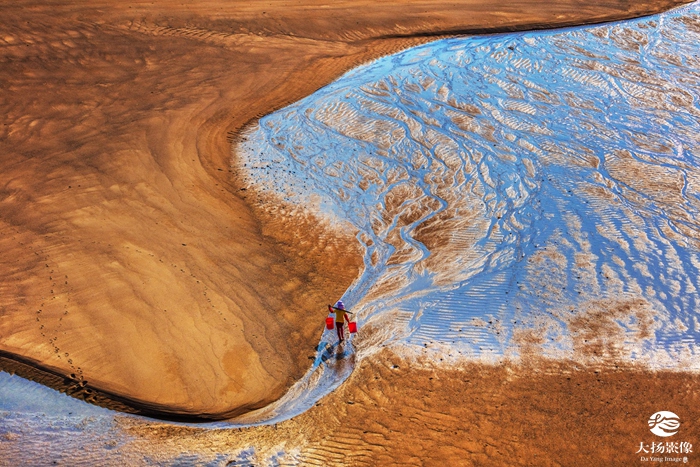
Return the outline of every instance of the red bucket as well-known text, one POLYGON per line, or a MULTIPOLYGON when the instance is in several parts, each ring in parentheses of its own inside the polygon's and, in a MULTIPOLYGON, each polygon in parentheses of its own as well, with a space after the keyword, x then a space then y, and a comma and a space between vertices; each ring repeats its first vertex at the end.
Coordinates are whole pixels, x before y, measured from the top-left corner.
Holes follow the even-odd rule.
POLYGON ((326 318, 326 327, 328 330, 332 330, 334 327, 334 318, 331 316, 330 316, 326 318))
POLYGON ((356 333, 357 331, 357 323, 354 321, 352 321, 348 323, 350 333, 356 333))

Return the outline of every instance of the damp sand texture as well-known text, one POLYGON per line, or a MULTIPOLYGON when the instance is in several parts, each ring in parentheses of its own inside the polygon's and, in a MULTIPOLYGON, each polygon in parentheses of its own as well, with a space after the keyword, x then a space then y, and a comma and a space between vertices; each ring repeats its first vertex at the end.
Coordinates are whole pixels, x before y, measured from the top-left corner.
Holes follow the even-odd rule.
POLYGON ((243 191, 229 165, 231 143, 245 123, 306 96, 357 64, 445 34, 553 27, 633 17, 667 9, 680 2, 543 2, 534 0, 505 5, 488 2, 344 2, 329 4, 302 2, 291 6, 278 2, 153 4, 105 2, 46 3, 16 2, 0 7, 4 25, 0 45, 3 123, 0 129, 0 346, 3 367, 30 374, 53 385, 67 387, 88 400, 100 397, 138 412, 167 418, 214 419, 237 415, 275 400, 309 367, 308 352, 317 344, 327 297, 339 297, 357 275, 363 263, 351 232, 339 235, 322 228, 314 219, 273 220, 250 208, 254 193, 243 191))

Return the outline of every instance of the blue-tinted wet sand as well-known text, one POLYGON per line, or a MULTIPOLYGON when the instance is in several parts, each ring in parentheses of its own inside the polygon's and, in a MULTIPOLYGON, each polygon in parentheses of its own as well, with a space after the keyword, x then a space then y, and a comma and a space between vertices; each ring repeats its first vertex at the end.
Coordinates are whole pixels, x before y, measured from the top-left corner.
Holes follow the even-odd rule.
POLYGON ((357 227, 366 249, 366 272, 346 294, 346 300, 361 311, 366 324, 391 317, 393 329, 384 340, 439 350, 439 354, 495 359, 533 350, 555 357, 574 357, 592 361, 611 358, 630 360, 662 368, 697 367, 700 248, 700 141, 700 26, 696 4, 672 13, 626 23, 559 31, 449 39, 421 46, 362 67, 298 103, 262 119, 240 145, 251 181, 285 200, 357 227), (598 323, 597 336, 587 330, 592 322, 598 323))
MULTIPOLYGON (((643 20, 587 28, 443 40, 394 55, 356 69, 307 99, 262 119, 241 145, 251 184, 338 222, 348 221, 362 233, 357 237, 366 247, 366 270, 344 297, 361 315, 361 331, 375 324, 385 332, 356 345, 360 354, 375 345, 391 344, 444 359, 517 357, 531 344, 546 354, 588 360, 612 357, 667 368, 697 367, 700 230, 698 226, 700 134, 700 8, 695 5, 643 20), (592 323, 603 323, 597 336, 586 333, 592 323), (589 346, 587 341, 603 337, 605 346, 589 346)), ((38 461, 42 452, 64 464, 219 465, 232 459, 243 464, 257 460, 253 447, 234 456, 192 451, 168 462, 151 453, 127 449, 131 437, 119 428, 119 419, 150 423, 86 404, 21 378, 0 373, 0 447, 8 458, 38 461)), ((344 380, 352 370, 355 357, 351 347, 338 354, 326 332, 310 372, 268 416, 279 420, 307 409, 344 380)))

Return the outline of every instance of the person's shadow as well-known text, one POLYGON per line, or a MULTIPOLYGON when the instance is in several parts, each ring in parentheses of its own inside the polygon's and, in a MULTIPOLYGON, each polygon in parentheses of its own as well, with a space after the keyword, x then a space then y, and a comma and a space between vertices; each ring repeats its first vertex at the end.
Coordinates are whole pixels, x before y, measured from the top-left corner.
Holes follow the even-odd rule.
POLYGON ((319 346, 319 350, 323 349, 320 353, 319 358, 321 362, 325 363, 330 359, 334 359, 338 361, 345 359, 354 354, 354 350, 350 341, 346 339, 345 341, 341 342, 335 341, 334 343, 322 342, 319 346))

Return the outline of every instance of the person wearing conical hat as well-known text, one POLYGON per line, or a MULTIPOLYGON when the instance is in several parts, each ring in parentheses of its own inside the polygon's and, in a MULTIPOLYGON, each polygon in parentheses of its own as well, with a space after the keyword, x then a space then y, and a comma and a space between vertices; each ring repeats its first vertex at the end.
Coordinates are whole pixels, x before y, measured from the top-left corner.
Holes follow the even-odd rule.
POLYGON ((342 301, 338 301, 334 307, 329 306, 330 311, 335 313, 335 317, 336 329, 338 336, 340 342, 344 341, 344 326, 346 322, 349 322, 348 312, 345 309, 345 307, 342 301))

